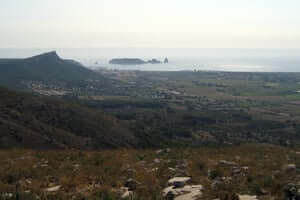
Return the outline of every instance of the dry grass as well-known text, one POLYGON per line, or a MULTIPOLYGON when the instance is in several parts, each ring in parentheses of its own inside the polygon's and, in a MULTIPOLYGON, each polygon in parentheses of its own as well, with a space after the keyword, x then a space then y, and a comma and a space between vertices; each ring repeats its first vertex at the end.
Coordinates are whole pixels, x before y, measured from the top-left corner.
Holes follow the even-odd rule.
POLYGON ((280 198, 284 184, 293 181, 295 176, 294 172, 286 173, 281 170, 284 165, 292 163, 300 165, 300 155, 295 154, 296 150, 270 145, 245 145, 241 146, 216 148, 178 149, 173 149, 168 153, 158 153, 154 150, 118 150, 95 152, 67 151, 46 151, 42 152, 26 150, 0 151, 0 194, 10 193, 23 195, 23 199, 37 199, 37 195, 41 199, 119 199, 117 192, 124 184, 128 178, 133 178, 141 183, 135 191, 136 199, 159 199, 161 190, 165 187, 168 179, 177 175, 178 171, 169 170, 179 168, 181 172, 192 177, 191 183, 204 185, 204 199, 212 199, 225 193, 256 194, 261 189, 265 190, 269 195, 280 198), (232 177, 232 181, 216 191, 211 188, 212 179, 208 176, 208 169, 216 176, 232 177), (235 161, 239 167, 247 166, 249 170, 244 170, 241 175, 233 177, 231 167, 218 165, 219 160, 235 161), (57 193, 45 192, 45 188, 60 185, 61 189, 57 193), (153 162, 157 158, 160 162, 153 162))

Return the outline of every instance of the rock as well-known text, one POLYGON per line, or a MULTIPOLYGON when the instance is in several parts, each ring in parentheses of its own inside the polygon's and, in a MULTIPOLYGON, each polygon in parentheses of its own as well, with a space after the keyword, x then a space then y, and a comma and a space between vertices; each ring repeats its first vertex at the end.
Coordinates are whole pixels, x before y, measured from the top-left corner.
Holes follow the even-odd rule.
POLYGON ((234 168, 232 171, 233 175, 237 175, 241 174, 241 169, 239 168, 234 168))
POLYGON ((137 187, 137 185, 141 184, 137 181, 131 178, 127 180, 125 184, 125 188, 126 187, 129 189, 127 190, 134 191, 137 187))
POLYGON ((61 186, 59 184, 58 186, 50 187, 45 189, 46 192, 56 192, 60 190, 61 186))
POLYGON ((147 164, 147 162, 145 161, 140 161, 138 162, 137 163, 137 164, 143 166, 147 164))
POLYGON ((4 193, 2 196, 4 199, 11 198, 13 197, 13 193, 4 193))
POLYGON ((235 156, 235 160, 239 161, 241 159, 240 156, 235 156))
POLYGON ((165 58, 164 61, 165 65, 166 64, 169 62, 168 58, 165 58))
POLYGON ((160 154, 164 151, 161 149, 160 149, 156 151, 156 154, 160 154))
POLYGON ((184 187, 187 181, 188 182, 191 178, 189 177, 175 177, 173 178, 168 181, 168 185, 170 186, 174 186, 176 188, 184 187))
POLYGON ((79 168, 80 166, 80 164, 74 164, 73 167, 75 168, 79 168))
POLYGON ((257 196, 243 195, 239 195, 239 200, 258 200, 257 196))
POLYGON ((160 64, 162 62, 156 59, 152 59, 148 61, 148 63, 155 64, 160 64))
POLYGON ((175 200, 195 200, 201 197, 202 196, 202 192, 203 188, 202 185, 193 185, 189 186, 186 186, 183 188, 183 192, 187 193, 182 195, 181 195, 177 197, 175 197, 175 200))
POLYGON ((235 162, 228 161, 224 160, 220 160, 219 163, 219 165, 232 166, 237 166, 237 163, 235 162))
POLYGON ((169 191, 165 196, 165 199, 168 200, 174 200, 175 196, 175 195, 173 191, 169 191))
POLYGON ((203 188, 202 185, 188 185, 181 188, 175 188, 174 186, 170 186, 168 187, 163 190, 163 195, 166 199, 173 200, 171 199, 178 200, 195 200, 202 196, 202 192, 203 188))
POLYGON ((177 171, 176 170, 175 168, 168 167, 168 171, 169 170, 173 172, 177 171))
POLYGON ((127 198, 133 195, 133 192, 128 190, 130 189, 126 187, 121 187, 120 190, 122 194, 121 193, 121 198, 127 198))
POLYGON ((165 148, 167 149, 160 149, 156 151, 157 154, 166 153, 168 153, 172 150, 169 148, 165 148))

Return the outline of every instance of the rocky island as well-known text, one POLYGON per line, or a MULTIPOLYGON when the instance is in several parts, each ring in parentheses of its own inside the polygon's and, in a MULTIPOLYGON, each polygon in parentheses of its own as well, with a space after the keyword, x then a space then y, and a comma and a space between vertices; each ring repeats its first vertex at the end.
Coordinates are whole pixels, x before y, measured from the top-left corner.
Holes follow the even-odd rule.
POLYGON ((140 59, 136 58, 115 58, 117 59, 113 59, 109 61, 109 64, 126 65, 137 65, 146 64, 146 62, 140 59))
POLYGON ((148 63, 153 64, 161 64, 161 61, 160 61, 156 59, 152 59, 148 61, 148 63))
MULTIPOLYGON (((147 61, 141 60, 143 59, 133 58, 115 58, 111 60, 110 59, 109 64, 124 65, 134 65, 151 64, 161 64, 162 62, 160 60, 156 59, 153 58, 153 59, 147 61)), ((167 57, 164 61, 164 63, 168 63, 167 57)))

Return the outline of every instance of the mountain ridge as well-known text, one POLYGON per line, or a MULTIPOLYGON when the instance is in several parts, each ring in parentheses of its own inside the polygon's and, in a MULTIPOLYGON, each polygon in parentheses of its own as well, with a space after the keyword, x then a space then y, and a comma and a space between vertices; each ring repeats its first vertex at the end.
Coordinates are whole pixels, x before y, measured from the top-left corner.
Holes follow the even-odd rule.
POLYGON ((57 55, 56 51, 52 51, 46 53, 22 59, 0 59, 0 84, 10 88, 14 88, 18 87, 21 81, 28 80, 36 80, 45 81, 49 80, 54 81, 80 81, 90 79, 105 79, 104 77, 85 67, 80 63, 76 61, 72 60, 65 60, 61 58, 57 55))

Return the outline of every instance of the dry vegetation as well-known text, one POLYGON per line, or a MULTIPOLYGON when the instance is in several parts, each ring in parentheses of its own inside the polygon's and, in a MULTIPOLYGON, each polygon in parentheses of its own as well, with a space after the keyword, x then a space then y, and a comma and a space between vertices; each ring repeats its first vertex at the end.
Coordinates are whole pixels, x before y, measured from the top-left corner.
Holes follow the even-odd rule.
POLYGON ((284 169, 287 164, 300 165, 300 156, 295 149, 289 149, 281 147, 268 145, 245 145, 241 146, 216 148, 175 149, 158 151, 154 150, 118 150, 93 152, 83 151, 44 151, 18 150, 0 151, 0 199, 120 199, 121 193, 120 189, 128 179, 132 178, 139 183, 133 191, 134 195, 133 199, 162 199, 161 192, 166 185, 168 179, 177 176, 191 176, 191 184, 200 184, 204 186, 203 199, 228 199, 235 194, 241 194, 258 195, 267 199, 283 199, 284 189, 287 184, 300 182, 297 178, 298 169, 284 169), (235 165, 220 164, 220 160, 237 163, 235 165), (58 190, 54 192, 45 191, 56 186, 60 186, 58 190), (220 177, 225 177, 224 182, 220 181, 220 177))

